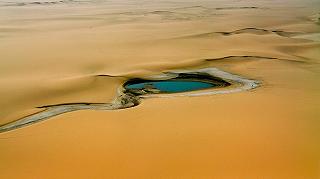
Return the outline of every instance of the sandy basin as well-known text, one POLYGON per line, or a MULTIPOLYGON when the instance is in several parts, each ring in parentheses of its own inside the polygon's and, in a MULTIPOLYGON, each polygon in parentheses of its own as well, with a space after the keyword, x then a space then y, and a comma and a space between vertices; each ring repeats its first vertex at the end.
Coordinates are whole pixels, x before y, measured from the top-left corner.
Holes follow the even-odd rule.
POLYGON ((320 179, 320 83, 319 1, 314 0, 298 1, 196 1, 77 1, 9 0, 0 4, 0 52, 1 56, 0 71, 0 125, 13 121, 42 110, 36 107, 55 104, 84 102, 93 103, 105 103, 113 100, 120 85, 130 78, 154 75, 170 70, 191 70, 211 67, 261 82, 261 86, 253 90, 236 93, 188 97, 156 98, 145 99, 141 104, 133 108, 109 111, 84 110, 63 114, 33 125, 0 134, 0 178, 123 178, 127 179, 176 178, 221 178, 320 179))

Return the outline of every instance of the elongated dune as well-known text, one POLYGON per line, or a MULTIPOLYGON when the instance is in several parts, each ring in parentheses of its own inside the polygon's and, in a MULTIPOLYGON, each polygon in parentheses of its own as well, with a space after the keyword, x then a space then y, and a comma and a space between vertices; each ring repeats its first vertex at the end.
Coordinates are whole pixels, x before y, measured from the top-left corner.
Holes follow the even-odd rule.
POLYGON ((0 178, 17 179, 47 178, 52 179, 73 178, 82 179, 151 179, 155 178, 174 179, 212 179, 256 178, 275 179, 320 179, 320 173, 320 29, 320 2, 316 0, 267 1, 263 0, 217 0, 213 1, 169 0, 150 1, 132 0, 9 0, 0 2, 0 161, 0 178), (174 84, 181 81, 185 91, 165 91, 179 86, 162 86, 174 84), (208 85, 204 87, 191 86, 196 84, 208 85))

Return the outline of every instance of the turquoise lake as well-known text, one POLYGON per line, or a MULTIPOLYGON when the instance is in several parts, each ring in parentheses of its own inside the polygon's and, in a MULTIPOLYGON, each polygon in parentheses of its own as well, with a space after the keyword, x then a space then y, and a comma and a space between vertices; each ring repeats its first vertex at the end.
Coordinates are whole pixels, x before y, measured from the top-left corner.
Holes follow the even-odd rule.
POLYGON ((202 89, 211 88, 215 86, 214 84, 205 82, 195 81, 183 81, 175 80, 173 81, 157 81, 145 82, 133 84, 129 84, 125 86, 125 88, 130 89, 146 89, 151 87, 151 88, 160 90, 161 92, 172 93, 182 92, 198 90, 202 89))

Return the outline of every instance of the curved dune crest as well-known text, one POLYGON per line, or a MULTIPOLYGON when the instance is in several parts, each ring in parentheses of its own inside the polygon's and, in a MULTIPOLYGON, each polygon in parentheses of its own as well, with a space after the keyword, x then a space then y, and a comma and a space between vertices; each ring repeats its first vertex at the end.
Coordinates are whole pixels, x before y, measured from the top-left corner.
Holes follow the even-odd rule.
POLYGON ((282 37, 293 37, 299 35, 306 34, 302 32, 295 32, 280 30, 272 30, 261 28, 252 27, 248 27, 246 28, 239 29, 232 31, 219 31, 203 33, 181 37, 179 38, 203 38, 217 35, 226 36, 230 36, 244 34, 260 35, 264 35, 273 34, 282 37))

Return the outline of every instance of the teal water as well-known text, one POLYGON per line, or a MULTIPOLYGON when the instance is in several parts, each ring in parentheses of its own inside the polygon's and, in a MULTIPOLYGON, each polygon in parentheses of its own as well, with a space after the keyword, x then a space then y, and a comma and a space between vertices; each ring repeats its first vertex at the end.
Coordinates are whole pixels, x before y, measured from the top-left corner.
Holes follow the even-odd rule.
POLYGON ((125 88, 130 89, 139 89, 152 88, 160 90, 161 92, 174 93, 179 92, 183 92, 197 90, 209 88, 214 87, 215 85, 210 83, 195 81, 181 81, 176 80, 172 81, 159 81, 145 82, 134 84, 129 84, 125 86, 125 88))

